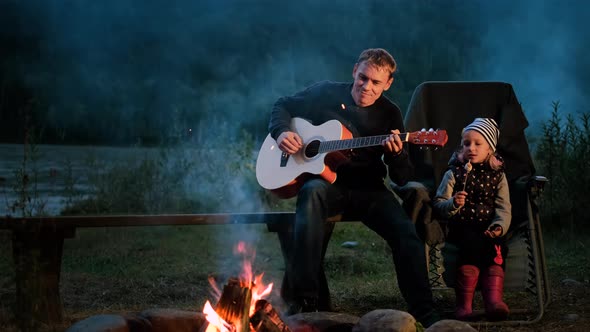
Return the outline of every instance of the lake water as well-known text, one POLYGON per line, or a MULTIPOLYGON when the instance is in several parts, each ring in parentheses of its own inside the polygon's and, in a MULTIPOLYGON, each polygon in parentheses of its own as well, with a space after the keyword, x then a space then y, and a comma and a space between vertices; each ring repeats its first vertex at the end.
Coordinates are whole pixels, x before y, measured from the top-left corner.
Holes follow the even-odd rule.
POLYGON ((57 215, 62 210, 66 199, 72 192, 76 192, 83 196, 92 195, 93 189, 89 184, 88 177, 91 165, 106 165, 121 162, 131 164, 147 155, 155 155, 159 150, 155 148, 80 146, 48 145, 35 145, 35 152, 25 151, 24 145, 16 144, 0 144, 0 216, 8 215, 19 216, 19 212, 13 210, 12 206, 18 201, 25 181, 29 184, 26 189, 30 199, 28 206, 34 209, 42 208, 46 214, 57 215), (22 169, 26 169, 27 178, 23 180, 22 169))

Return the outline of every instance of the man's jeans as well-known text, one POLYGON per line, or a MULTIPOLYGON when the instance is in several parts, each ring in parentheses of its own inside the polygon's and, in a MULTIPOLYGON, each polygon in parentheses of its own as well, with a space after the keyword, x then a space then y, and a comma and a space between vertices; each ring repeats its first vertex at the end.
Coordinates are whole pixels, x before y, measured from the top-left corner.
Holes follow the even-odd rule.
POLYGON ((416 317, 433 310, 432 295, 428 281, 424 244, 418 236, 414 225, 403 209, 394 194, 385 188, 379 191, 352 191, 329 183, 322 179, 311 179, 305 183, 298 194, 291 256, 287 263, 288 286, 294 296, 304 298, 318 298, 322 282, 325 278, 322 267, 324 238, 326 229, 325 224, 327 218, 342 213, 356 217, 385 240, 391 248, 400 290, 409 307, 409 312, 416 317))

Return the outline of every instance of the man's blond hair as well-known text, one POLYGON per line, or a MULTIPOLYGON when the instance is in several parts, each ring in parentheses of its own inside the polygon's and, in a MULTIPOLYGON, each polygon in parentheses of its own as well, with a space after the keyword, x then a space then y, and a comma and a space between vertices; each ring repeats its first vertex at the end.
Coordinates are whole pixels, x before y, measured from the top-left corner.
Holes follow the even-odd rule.
POLYGON ((380 48, 371 48, 363 51, 360 55, 357 61, 357 64, 364 62, 371 64, 384 69, 388 71, 391 78, 393 75, 397 69, 397 64, 395 60, 391 54, 384 49, 380 48))

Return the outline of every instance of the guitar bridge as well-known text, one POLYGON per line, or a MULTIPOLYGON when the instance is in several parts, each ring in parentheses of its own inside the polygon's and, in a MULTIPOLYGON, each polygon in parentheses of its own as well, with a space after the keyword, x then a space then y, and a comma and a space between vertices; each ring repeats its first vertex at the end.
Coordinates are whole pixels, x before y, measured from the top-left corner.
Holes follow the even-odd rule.
POLYGON ((288 160, 290 156, 288 153, 284 152, 282 152, 281 156, 280 167, 286 167, 288 160))

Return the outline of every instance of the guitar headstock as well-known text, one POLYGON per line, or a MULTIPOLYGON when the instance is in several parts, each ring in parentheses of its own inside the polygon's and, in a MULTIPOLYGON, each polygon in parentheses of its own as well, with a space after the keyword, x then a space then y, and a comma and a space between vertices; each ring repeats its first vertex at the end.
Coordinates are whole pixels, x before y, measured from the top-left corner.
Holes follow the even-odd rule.
POLYGON ((429 147, 443 147, 447 143, 448 139, 446 130, 437 129, 437 130, 430 128, 429 130, 423 129, 422 130, 408 133, 409 136, 407 140, 409 143, 429 147))

